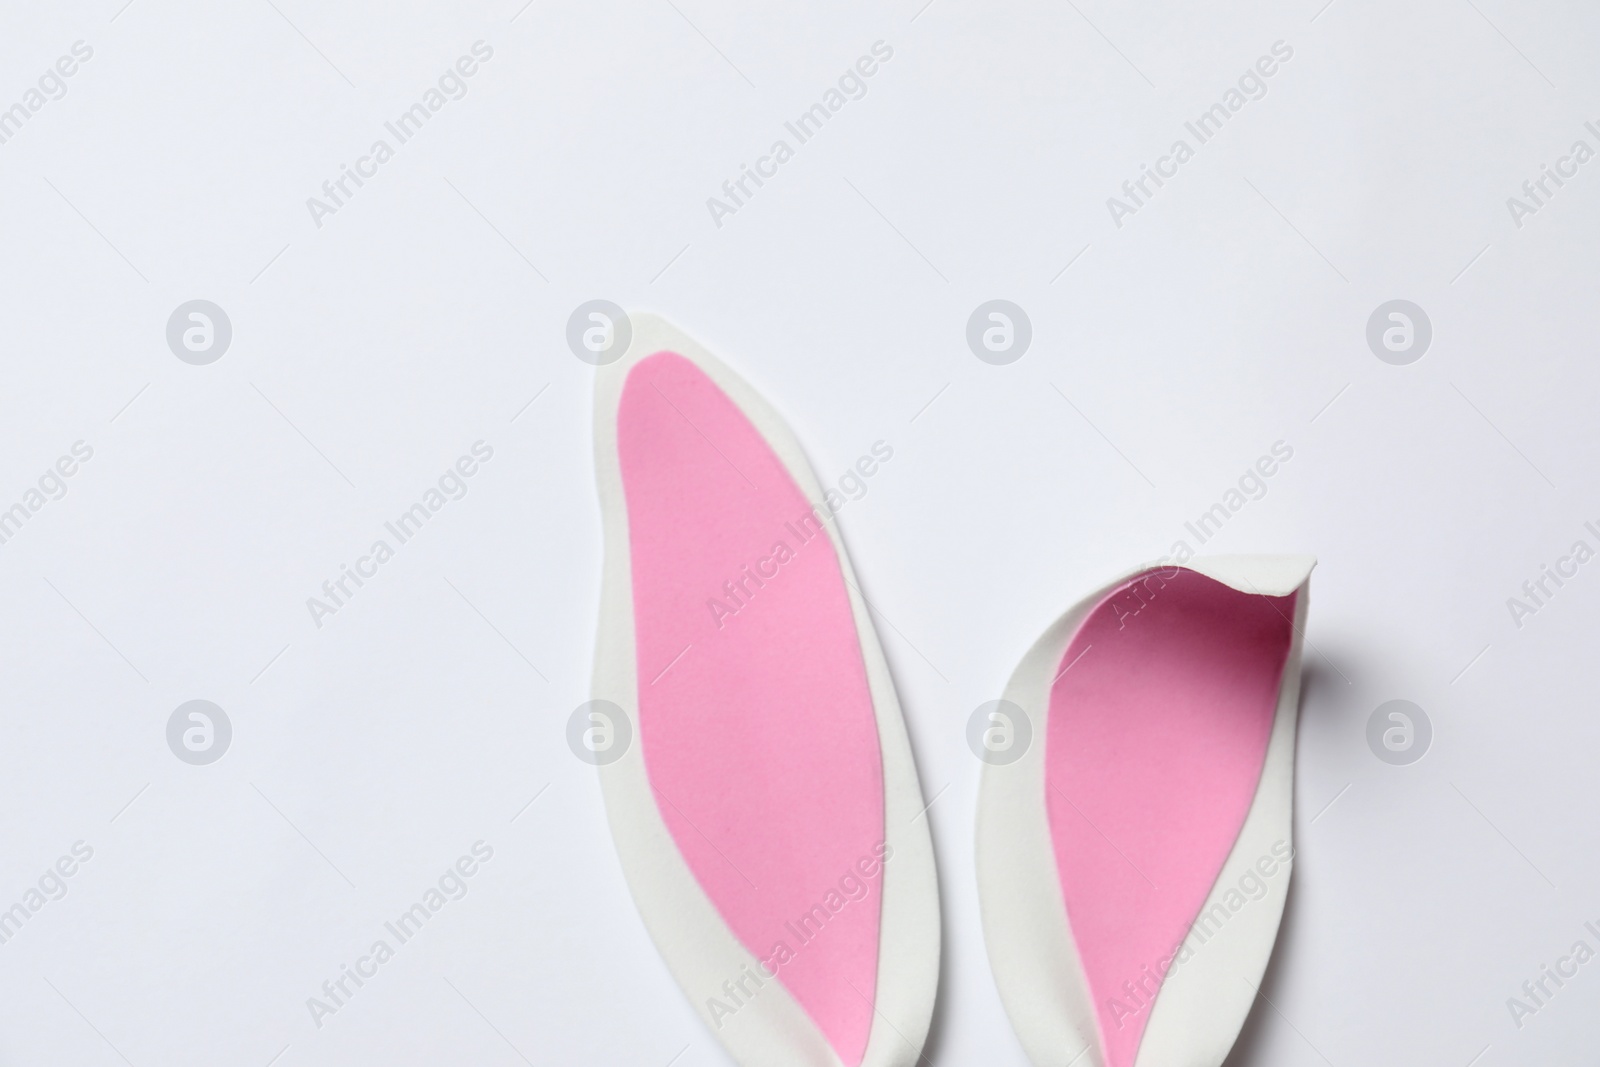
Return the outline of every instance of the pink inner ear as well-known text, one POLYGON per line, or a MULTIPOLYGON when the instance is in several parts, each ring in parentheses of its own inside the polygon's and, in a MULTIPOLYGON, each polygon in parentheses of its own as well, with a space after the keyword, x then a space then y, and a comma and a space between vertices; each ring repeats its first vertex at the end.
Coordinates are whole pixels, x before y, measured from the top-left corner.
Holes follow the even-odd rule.
POLYGON ((1262 770, 1290 643, 1294 596, 1272 598, 1239 592, 1195 572, 1175 569, 1143 574, 1107 596, 1084 621, 1063 656, 1050 699, 1046 757, 1046 804, 1066 910, 1098 1016, 1107 1067, 1132 1067, 1161 980, 1211 889, 1249 811, 1262 770))
MULTIPOLYGON (((619 452, 629 523, 639 691, 639 726, 644 759, 662 817, 693 873, 737 938, 781 980, 848 1066, 860 1064, 871 1027, 877 975, 884 830, 882 767, 875 713, 840 565, 828 536, 783 464, 739 408, 694 363, 663 351, 636 364, 624 385, 618 417, 619 452)), ((690 990, 736 1011, 757 990, 754 982, 732 973, 733 990, 690 990)))

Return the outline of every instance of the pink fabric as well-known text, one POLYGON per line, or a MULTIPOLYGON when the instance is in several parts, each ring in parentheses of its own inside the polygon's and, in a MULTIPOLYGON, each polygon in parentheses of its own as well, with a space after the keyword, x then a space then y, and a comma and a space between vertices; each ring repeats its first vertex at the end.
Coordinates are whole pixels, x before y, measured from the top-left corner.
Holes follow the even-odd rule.
MULTIPOLYGON (((733 402, 695 365, 673 352, 660 352, 636 364, 624 385, 618 417, 619 453, 629 521, 642 751, 661 814, 694 875, 740 941, 776 973, 848 1066, 860 1064, 871 1027, 877 975, 882 874, 876 849, 884 837, 882 764, 875 715, 839 559, 785 466, 733 402), (786 963, 773 953, 780 942, 793 956, 786 963)), ((739 1009, 746 995, 710 990, 729 1008, 739 1009)))
POLYGON ((1046 748, 1046 801, 1057 866, 1069 919, 1097 1014, 1108 1067, 1132 1067, 1162 977, 1215 882, 1252 803, 1261 773, 1290 642, 1295 595, 1272 598, 1241 593, 1193 571, 1172 569, 1144 574, 1109 595, 1087 617, 1065 651, 1051 695, 1046 748))

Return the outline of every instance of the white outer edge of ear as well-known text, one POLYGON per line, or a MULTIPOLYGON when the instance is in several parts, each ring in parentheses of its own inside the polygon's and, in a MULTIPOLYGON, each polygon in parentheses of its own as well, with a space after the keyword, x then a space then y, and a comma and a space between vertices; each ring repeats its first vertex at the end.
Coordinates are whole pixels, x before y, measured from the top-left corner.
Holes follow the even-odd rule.
MULTIPOLYGON (((981 914, 990 962, 1004 1006, 1027 1056, 1038 1067, 1105 1067, 1095 1014, 1062 897, 1045 803, 1045 739, 1051 688, 1068 644, 1088 614, 1107 594, 1138 574, 1175 565, 1164 560, 1130 569, 1077 602, 1052 624, 1023 657, 1002 695, 1027 713, 1033 733, 1028 749, 1015 763, 983 767, 978 804, 976 862, 981 914)), ((1245 1021, 1275 941, 1288 886, 1288 863, 1279 878, 1268 879, 1268 896, 1253 902, 1225 927, 1228 936, 1213 939, 1162 983, 1136 1058, 1136 1067, 1219 1067, 1245 1021)), ((1299 591, 1291 642, 1260 782, 1239 836, 1214 885, 1232 885, 1277 839, 1291 843, 1293 757, 1309 574, 1316 561, 1310 556, 1223 556, 1192 559, 1181 565, 1243 592, 1276 597, 1299 591)))
MULTIPOLYGON (((718 1026, 707 1007, 709 997, 724 997, 721 986, 749 969, 760 975, 758 959, 734 935, 689 868, 659 812, 647 775, 637 715, 638 695, 628 522, 617 443, 617 411, 626 375, 642 358, 667 349, 690 360, 722 389, 763 436, 809 502, 820 503, 824 495, 799 444, 781 418, 757 393, 694 341, 655 315, 629 314, 632 336, 628 349, 618 361, 597 368, 594 419, 597 479, 604 526, 604 564, 592 696, 621 705, 631 720, 633 741, 620 760, 598 767, 609 823, 624 873, 645 924, 668 967, 704 1021, 738 1062, 749 1067, 842 1067, 840 1059, 814 1022, 777 978, 767 980, 758 993, 718 1026)), ((824 522, 844 576, 876 716, 883 764, 885 839, 893 854, 883 868, 876 1009, 861 1067, 911 1067, 919 1058, 931 1020, 939 975, 940 917, 934 857, 910 743, 887 664, 835 523, 824 522)))
POLYGON ((1274 721, 1257 790, 1239 834, 1201 911, 1206 915, 1223 891, 1234 886, 1265 857, 1273 861, 1274 875, 1260 878, 1267 885, 1263 897, 1250 899, 1224 923, 1203 919, 1204 942, 1196 945, 1192 956, 1169 973, 1158 993, 1136 1058, 1135 1067, 1216 1067, 1225 1061, 1252 1007, 1275 944, 1291 880, 1294 759, 1301 680, 1301 658, 1309 601, 1309 572, 1315 561, 1301 557, 1256 557, 1262 564, 1254 568, 1252 557, 1221 557, 1219 570, 1241 580, 1239 585, 1216 572, 1212 576, 1238 589, 1279 597, 1297 591, 1290 648, 1283 673, 1274 721), (1276 858, 1273 846, 1280 843, 1291 849, 1289 861, 1276 858))

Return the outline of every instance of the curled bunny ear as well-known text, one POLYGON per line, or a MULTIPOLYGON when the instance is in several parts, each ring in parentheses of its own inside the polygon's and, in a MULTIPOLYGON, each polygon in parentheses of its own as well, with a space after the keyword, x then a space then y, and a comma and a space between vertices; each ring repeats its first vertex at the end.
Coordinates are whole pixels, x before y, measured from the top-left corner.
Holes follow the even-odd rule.
POLYGON ((979 803, 977 859, 982 918, 993 972, 1012 1023, 1034 1064, 1094 1067, 1219 1067, 1251 1008, 1277 934, 1290 877, 1292 784, 1301 643, 1312 559, 1305 557, 1219 557, 1137 570, 1082 600, 1055 623, 1023 658, 995 712, 1015 737, 1032 736, 1032 744, 985 761, 979 803))
POLYGON ((930 1022, 938 971, 940 928, 935 872, 920 787, 890 675, 824 495, 794 438, 766 402, 695 343, 654 316, 630 316, 631 338, 621 359, 597 370, 595 422, 598 481, 605 526, 605 569, 593 694, 627 719, 632 743, 598 761, 612 835, 641 916, 677 981, 734 1059, 752 1067, 895 1067, 916 1062, 930 1022))

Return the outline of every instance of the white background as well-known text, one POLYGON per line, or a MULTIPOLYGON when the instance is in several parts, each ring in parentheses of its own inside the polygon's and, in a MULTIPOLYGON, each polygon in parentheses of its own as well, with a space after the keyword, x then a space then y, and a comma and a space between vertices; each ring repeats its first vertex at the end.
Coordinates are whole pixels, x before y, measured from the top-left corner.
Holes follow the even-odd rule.
POLYGON ((1275 960, 1231 1065, 1573 1064, 1595 1047, 1600 961, 1517 1029, 1505 1001, 1600 920, 1593 657, 1600 565, 1592 562, 1518 629, 1505 602, 1600 519, 1595 402, 1600 160, 1517 228, 1505 201, 1600 119, 1600 11, 1574 2, 1314 0, 1241 4, 721 4, 700 0, 327 5, 285 0, 10 3, 0 33, 0 108, 14 103, 79 39, 95 54, 0 151, 0 508, 13 504, 80 438, 95 455, 0 551, 0 907, 10 906, 78 839, 95 855, 0 952, 0 1064, 628 1064, 693 1067, 729 1062, 658 961, 621 880, 593 772, 566 749, 566 717, 586 697, 601 559, 589 434, 591 371, 565 348, 566 317, 592 297, 665 314, 749 379, 790 420, 826 483, 881 438, 895 454, 840 519, 901 689, 937 840, 948 946, 928 1063, 1023 1064, 984 958, 971 870, 977 763, 962 740, 966 721, 1055 614, 1115 571, 1161 554, 1277 440, 1295 455, 1205 550, 1315 552, 1297 787, 1298 866, 1275 960), (305 1002, 479 838, 495 858, 335 1016, 314 1027, 305 1002), (1294 59, 1134 217, 1115 227, 1106 200, 1281 39, 1294 59), (320 630, 305 602, 481 438, 495 458, 320 630), (880 39, 894 58, 720 229, 704 203, 880 39), (335 215, 315 226, 305 204, 479 39, 494 58, 335 215), (1433 321, 1433 346, 1409 367, 1380 363, 1363 337, 1372 309, 1395 297, 1416 301, 1433 321), (1017 364, 984 365, 965 346, 967 315, 996 296, 1027 309, 1035 340, 1017 364), (1420 763, 1389 767, 1366 747, 1367 716, 1394 697, 1422 705, 1436 734, 1420 763), (235 737, 215 765, 184 765, 164 741, 172 709, 197 697, 226 708, 235 737), (232 347, 209 367, 179 362, 163 334, 174 307, 212 299, 232 318, 232 347))

